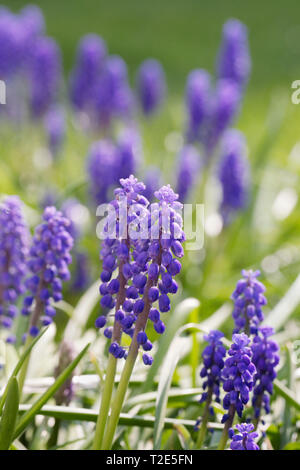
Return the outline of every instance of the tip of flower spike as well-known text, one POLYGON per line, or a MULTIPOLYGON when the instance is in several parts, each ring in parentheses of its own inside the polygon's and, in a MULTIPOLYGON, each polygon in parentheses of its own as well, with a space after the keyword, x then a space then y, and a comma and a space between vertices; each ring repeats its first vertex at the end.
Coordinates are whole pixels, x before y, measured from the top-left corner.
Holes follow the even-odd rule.
POLYGON ((265 338, 272 336, 275 332, 273 327, 267 326, 262 326, 264 327, 260 327, 259 330, 265 338))
POLYGON ((240 333, 242 334, 234 334, 233 337, 233 342, 239 346, 239 347, 243 347, 248 345, 250 341, 250 338, 244 333, 240 333))
POLYGON ((155 191, 154 195, 159 201, 168 203, 172 204, 173 202, 177 201, 179 196, 173 190, 169 184, 166 186, 161 187, 158 191, 155 191))
MULTIPOLYGON (((121 178, 120 181, 121 186, 122 186, 127 193, 134 192, 139 193, 145 190, 145 186, 144 183, 137 181, 139 180, 133 176, 135 175, 130 175, 129 177, 125 179, 121 178)), ((118 191, 117 189, 116 192, 118 191)))

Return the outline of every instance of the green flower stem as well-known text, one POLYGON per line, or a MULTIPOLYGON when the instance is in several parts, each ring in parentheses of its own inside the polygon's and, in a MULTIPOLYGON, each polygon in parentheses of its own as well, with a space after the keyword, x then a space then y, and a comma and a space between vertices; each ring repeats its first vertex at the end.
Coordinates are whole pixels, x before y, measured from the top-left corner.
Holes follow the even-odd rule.
POLYGON ((94 436, 93 450, 99 450, 101 447, 108 415, 111 399, 116 371, 117 359, 109 353, 109 358, 105 380, 104 388, 103 390, 100 408, 96 426, 95 437, 94 436))
POLYGON ((228 438, 228 432, 229 430, 232 426, 234 418, 235 413, 235 409, 234 405, 231 405, 229 409, 229 416, 225 424, 221 438, 218 446, 218 450, 224 450, 226 446, 228 438))
MULTIPOLYGON (((19 391, 20 397, 21 397, 27 373, 30 360, 30 352, 22 365, 18 378, 19 391)), ((33 341, 33 338, 28 334, 26 339, 24 348, 26 349, 30 346, 33 341)))
POLYGON ((130 352, 127 358, 121 377, 111 408, 111 414, 108 423, 107 432, 105 436, 101 450, 109 450, 112 445, 114 436, 123 404, 130 379, 133 370, 137 355, 138 350, 134 348, 130 352))
POLYGON ((208 391, 208 393, 204 411, 202 418, 201 426, 198 435, 196 446, 197 449, 201 449, 206 433, 207 429, 207 425, 209 417, 209 409, 211 404, 212 398, 212 394, 213 392, 211 386, 208 391))
POLYGON ((107 431, 103 443, 102 450, 109 450, 112 445, 114 436, 123 404, 130 379, 139 350, 139 345, 137 341, 137 336, 139 332, 145 329, 151 305, 149 301, 148 294, 149 289, 156 283, 148 278, 143 298, 145 303, 143 312, 138 317, 134 333, 127 358, 113 402, 111 408, 111 414, 108 422, 107 431))
MULTIPOLYGON (((109 354, 109 358, 105 380, 97 422, 93 445, 93 450, 97 450, 101 449, 104 434, 108 416, 111 401, 115 378, 117 365, 117 359, 111 354, 109 354)), ((119 263, 119 274, 118 278, 120 283, 120 288, 117 297, 115 310, 117 311, 123 303, 126 297, 125 291, 126 287, 126 280, 122 273, 124 261, 119 263)), ((122 332, 120 324, 115 321, 114 324, 112 338, 112 342, 120 343, 121 341, 122 332)))

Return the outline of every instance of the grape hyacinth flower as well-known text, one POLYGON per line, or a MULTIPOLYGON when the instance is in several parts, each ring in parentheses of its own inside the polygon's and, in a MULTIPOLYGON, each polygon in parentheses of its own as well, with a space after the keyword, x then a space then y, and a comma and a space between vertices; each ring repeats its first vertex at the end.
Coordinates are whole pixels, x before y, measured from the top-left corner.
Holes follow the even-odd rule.
MULTIPOLYGON (((114 242, 109 238, 104 241, 101 253, 103 260, 103 270, 101 274, 102 283, 100 287, 100 292, 102 296, 101 302, 102 308, 112 309, 117 304, 115 319, 120 325, 123 332, 132 337, 135 331, 134 327, 135 323, 139 324, 140 314, 147 310, 143 323, 145 328, 148 317, 153 323, 155 331, 161 335, 166 328, 160 318, 160 314, 170 310, 170 300, 168 294, 176 293, 178 287, 173 278, 180 272, 181 266, 176 257, 183 257, 183 250, 181 244, 183 234, 181 228, 182 221, 179 215, 174 211, 182 205, 176 201, 177 196, 170 187, 164 187, 154 193, 160 203, 155 203, 148 209, 148 202, 142 194, 145 186, 132 176, 125 180, 120 180, 122 188, 116 190, 116 200, 113 204, 120 210, 123 198, 127 198, 129 206, 134 207, 138 214, 132 214, 129 219, 131 223, 135 221, 142 215, 145 221, 148 235, 148 228, 157 231, 163 223, 163 218, 170 218, 171 231, 168 238, 166 232, 157 239, 143 238, 144 232, 137 240, 125 234, 114 242), (123 286, 122 302, 118 301, 121 283, 123 286), (118 268, 120 277, 112 279, 113 273, 118 268), (158 301, 158 309, 151 306, 158 301)), ((137 340, 145 351, 149 351, 151 347, 144 331, 136 331, 137 340)), ((97 326, 105 326, 106 318, 102 316, 97 319, 97 326)), ((149 363, 149 356, 144 354, 143 359, 144 363, 149 363)), ((118 350, 113 346, 111 352, 117 357, 118 350)), ((111 329, 106 328, 104 335, 110 336, 111 329)), ((162 232, 167 228, 161 226, 162 232)))
POLYGON ((68 230, 70 222, 63 214, 54 207, 47 207, 44 212, 43 217, 43 222, 36 228, 31 249, 29 253, 28 267, 32 274, 25 282, 25 286, 30 292, 24 299, 22 314, 26 316, 31 315, 29 330, 29 334, 33 337, 38 334, 40 325, 46 326, 50 324, 55 313, 55 309, 51 303, 62 299, 62 282, 69 280, 70 276, 68 266, 71 262, 71 258, 70 251, 73 245, 73 240, 68 230))
POLYGON ((73 273, 71 286, 71 290, 77 293, 84 291, 88 287, 90 282, 89 267, 88 257, 86 253, 77 250, 74 251, 73 255, 75 266, 73 273))
MULTIPOLYGON (((22 206, 21 202, 17 196, 8 196, 0 205, 0 325, 4 328, 11 328, 14 318, 18 312, 16 305, 17 300, 24 292, 23 281, 27 271, 26 262, 26 258, 28 253, 29 237, 29 232, 24 220, 22 212, 22 206)), ((14 342, 14 336, 11 335, 7 337, 7 342, 14 342)))
POLYGON ((222 421, 225 425, 219 446, 219 450, 225 447, 228 437, 228 431, 231 426, 236 412, 240 418, 245 405, 248 403, 254 382, 254 376, 256 372, 256 368, 252 361, 252 351, 249 346, 250 338, 244 333, 233 335, 233 342, 229 350, 222 373, 223 387, 225 394, 223 401, 223 408, 228 411, 223 416, 222 421))
POLYGON ((186 87, 185 97, 187 112, 187 138, 188 142, 193 142, 202 139, 204 135, 208 118, 210 114, 211 100, 211 82, 210 75, 205 70, 197 69, 191 72, 188 77, 186 87))
POLYGON ((153 201, 155 191, 157 191, 161 185, 161 181, 162 179, 160 169, 154 166, 149 166, 151 167, 147 167, 147 170, 144 177, 145 187, 143 194, 150 203, 153 201))
POLYGON ((222 198, 220 210, 225 223, 228 223, 233 214, 237 211, 244 209, 247 203, 249 183, 249 166, 246 154, 246 143, 245 138, 242 133, 233 129, 226 132, 222 140, 221 151, 221 156, 219 170, 219 178, 222 188, 222 198))
POLYGON ((230 19, 223 25, 223 36, 217 64, 217 75, 218 79, 229 79, 234 81, 240 88, 244 88, 248 80, 251 67, 251 61, 249 52, 247 27, 241 22, 235 19, 230 19))
POLYGON ((32 113, 35 118, 42 116, 53 104, 57 96, 61 80, 61 59, 60 50, 56 42, 52 39, 48 37, 44 37, 35 43, 35 46, 32 52, 32 56, 30 66, 30 104, 32 113))
POLYGON ((1 8, 0 13, 0 79, 7 79, 12 77, 21 65, 22 51, 22 41, 23 37, 21 26, 17 17, 6 8, 1 8))
POLYGON ((119 172, 116 175, 116 185, 121 178, 128 178, 130 175, 135 173, 138 165, 142 158, 142 150, 141 139, 139 134, 136 129, 132 128, 126 128, 120 133, 117 143, 117 156, 119 168, 119 172))
POLYGON ((142 110, 147 117, 157 111, 164 99, 166 90, 165 77, 162 66, 156 59, 146 59, 141 65, 137 74, 137 93, 140 105, 142 110))
POLYGON ((88 34, 81 39, 77 51, 76 64, 71 74, 70 83, 70 97, 73 107, 78 111, 94 112, 94 104, 96 89, 100 74, 103 70, 107 53, 106 45, 102 38, 95 34, 88 34))
POLYGON ((133 103, 132 93, 128 83, 127 68, 126 64, 122 58, 116 55, 107 58, 103 72, 99 78, 95 93, 95 106, 96 118, 105 131, 109 130, 113 118, 117 118, 130 119, 133 103))
POLYGON ((208 344, 203 351, 202 356, 203 362, 204 364, 200 372, 200 377, 204 379, 203 386, 204 391, 200 400, 200 403, 205 403, 205 408, 202 417, 202 422, 197 441, 197 448, 201 448, 205 435, 209 413, 214 414, 211 405, 213 398, 219 403, 220 401, 220 393, 221 375, 224 364, 224 358, 226 354, 226 350, 221 339, 224 335, 223 333, 217 330, 211 330, 208 335, 204 335, 204 339, 208 344))
POLYGON ((204 141, 205 145, 207 158, 215 151, 220 139, 227 128, 231 125, 239 110, 241 94, 239 88, 232 80, 222 79, 217 82, 216 89, 212 100, 210 116, 204 141))
POLYGON ((270 413, 270 397, 273 392, 273 382, 277 375, 275 369, 279 362, 279 357, 278 352, 279 348, 277 342, 268 338, 275 333, 272 327, 265 327, 260 327, 256 335, 253 340, 251 347, 253 355, 252 361, 256 367, 256 372, 254 376, 254 387, 252 403, 253 405, 256 420, 258 420, 260 416, 262 407, 264 407, 266 413, 270 413))
POLYGON ((178 170, 177 179, 176 191, 179 195, 179 199, 184 202, 187 200, 190 193, 195 185, 197 181, 200 167, 200 157, 199 153, 195 147, 191 145, 187 145, 182 148, 179 157, 179 166, 178 170))
POLYGON ((234 431, 232 428, 229 432, 229 435, 232 440, 230 444, 230 450, 260 450, 258 445, 256 444, 254 439, 258 438, 258 433, 254 432, 254 425, 250 424, 242 423, 235 426, 237 433, 234 433, 234 431))
POLYGON ((96 321, 96 326, 100 328, 105 327, 104 335, 112 340, 108 351, 115 361, 110 360, 108 368, 111 379, 106 385, 102 395, 111 394, 115 371, 115 362, 119 358, 125 358, 126 362, 112 406, 107 432, 102 443, 109 405, 106 401, 102 401, 94 444, 94 448, 110 448, 130 377, 139 352, 143 350, 142 358, 145 365, 151 365, 153 358, 148 354, 152 347, 145 330, 149 319, 153 324, 154 330, 159 334, 163 334, 166 328, 160 316, 171 309, 169 295, 177 292, 178 286, 174 278, 181 271, 181 265, 177 258, 181 258, 183 254, 182 241, 184 241, 180 211, 183 206, 177 201, 178 195, 174 193, 170 186, 165 186, 154 193, 158 201, 150 205, 143 193, 146 187, 131 175, 128 179, 120 179, 121 187, 115 190, 115 199, 111 204, 115 211, 108 216, 107 222, 104 226, 101 254, 103 265, 100 290, 103 313, 96 321), (121 344, 122 333, 132 338, 128 353, 121 344), (109 318, 105 313, 112 308, 115 312, 113 328, 107 325, 109 318), (112 238, 110 220, 117 221, 116 232, 112 238))
POLYGON ((116 175, 118 175, 120 171, 118 160, 117 148, 111 140, 105 139, 93 143, 90 148, 87 163, 87 170, 89 177, 90 193, 96 205, 98 205, 109 201, 110 197, 110 191, 112 186, 116 184, 116 175))
POLYGON ((239 332, 244 331, 248 334, 256 334, 259 326, 264 318, 262 307, 267 304, 267 299, 263 294, 265 291, 265 287, 257 278, 260 274, 259 270, 253 271, 242 270, 243 279, 239 280, 233 293, 232 296, 234 303, 233 317, 235 322, 235 328, 234 332, 239 332))
POLYGON ((63 143, 65 136, 66 129, 65 116, 64 112, 61 108, 57 107, 49 110, 45 117, 44 126, 46 131, 48 146, 51 152, 55 156, 59 152, 63 143))

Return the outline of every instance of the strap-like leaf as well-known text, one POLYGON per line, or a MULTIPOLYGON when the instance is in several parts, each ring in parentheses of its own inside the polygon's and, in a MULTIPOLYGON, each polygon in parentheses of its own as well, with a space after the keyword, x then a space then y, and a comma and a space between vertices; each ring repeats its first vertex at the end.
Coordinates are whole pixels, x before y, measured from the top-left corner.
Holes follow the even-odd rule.
POLYGON ((89 343, 78 355, 74 360, 59 376, 51 387, 36 401, 24 415, 20 420, 17 426, 15 431, 14 438, 17 438, 25 429, 28 424, 35 416, 39 412, 42 407, 56 392, 62 385, 72 372, 80 361, 86 352, 90 345, 89 343))
POLYGON ((7 391, 7 395, 0 423, 0 450, 8 450, 13 439, 19 404, 19 396, 18 383, 16 377, 13 377, 10 383, 7 391))

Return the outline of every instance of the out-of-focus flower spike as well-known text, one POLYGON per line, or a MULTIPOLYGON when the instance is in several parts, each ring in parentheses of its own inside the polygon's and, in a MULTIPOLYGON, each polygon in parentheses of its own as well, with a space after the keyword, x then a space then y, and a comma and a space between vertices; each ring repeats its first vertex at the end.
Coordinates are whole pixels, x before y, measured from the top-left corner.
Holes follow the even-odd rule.
POLYGON ((141 108, 146 116, 148 116, 156 112, 161 105, 165 97, 166 90, 165 75, 161 64, 156 59, 146 59, 141 65, 137 74, 137 94, 141 108))

